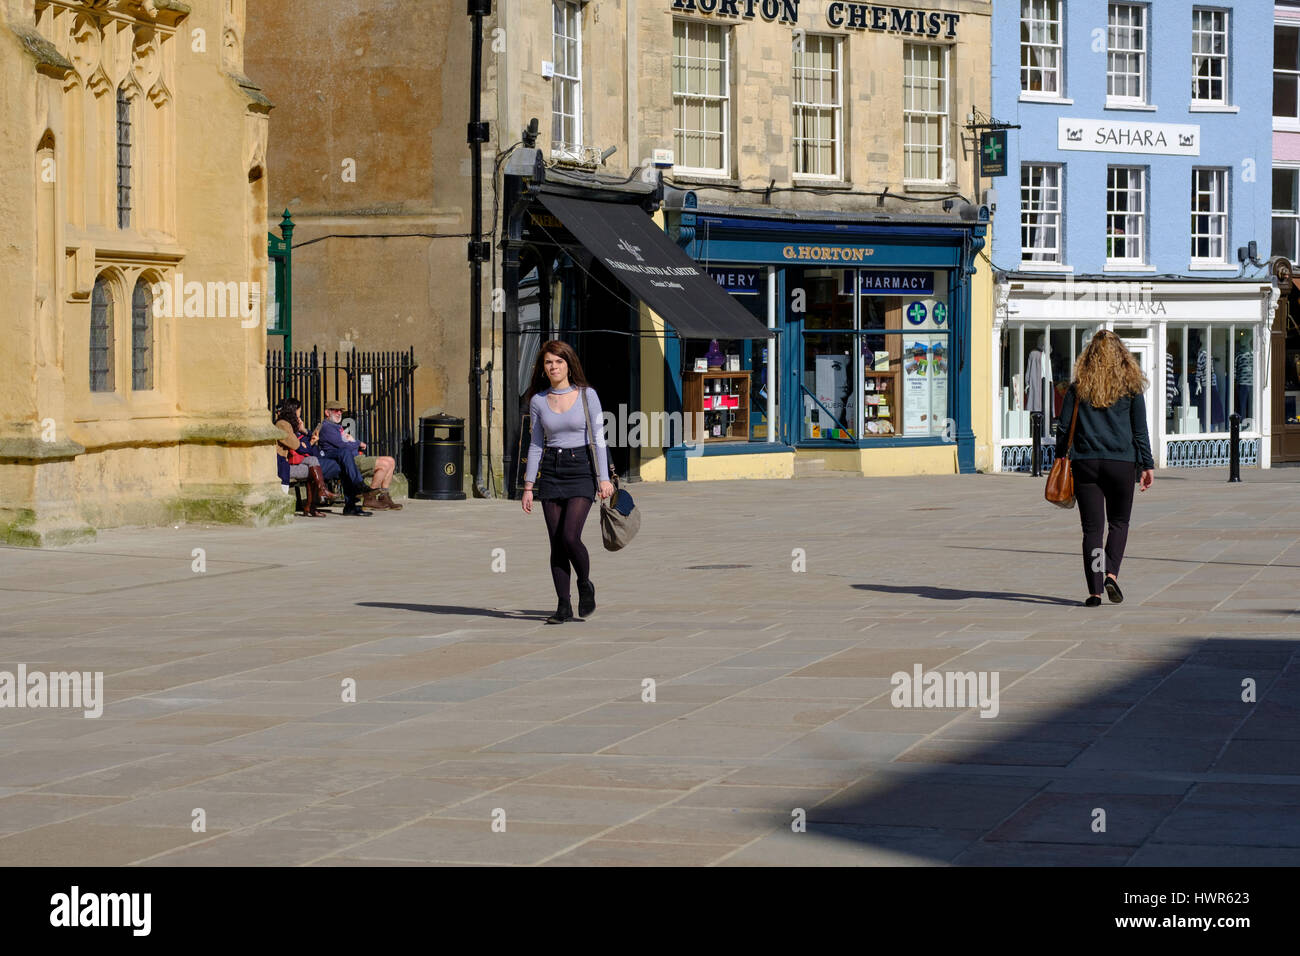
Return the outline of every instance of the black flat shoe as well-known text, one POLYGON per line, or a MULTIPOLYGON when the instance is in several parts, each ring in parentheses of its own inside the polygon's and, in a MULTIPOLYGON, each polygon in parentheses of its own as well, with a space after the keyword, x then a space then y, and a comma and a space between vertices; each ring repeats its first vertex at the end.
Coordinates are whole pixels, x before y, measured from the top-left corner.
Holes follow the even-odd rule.
POLYGON ((1107 576, 1104 583, 1106 593, 1110 601, 1115 604, 1122 603, 1124 598, 1116 579, 1107 576))
POLYGON ((342 510, 342 514, 346 516, 372 516, 373 512, 364 510, 358 507, 346 507, 342 510))
POLYGON ((564 600, 559 602, 556 612, 550 617, 546 619, 545 623, 549 625, 557 625, 573 619, 574 616, 570 600, 564 600))
POLYGON ((1101 605, 1101 599, 1099 596, 1091 595, 1083 602, 1083 606, 1090 607, 1096 607, 1101 605))
POLYGON ((577 585, 580 599, 579 602, 578 615, 584 618, 590 616, 596 608, 594 583, 589 580, 585 582, 579 581, 577 585))

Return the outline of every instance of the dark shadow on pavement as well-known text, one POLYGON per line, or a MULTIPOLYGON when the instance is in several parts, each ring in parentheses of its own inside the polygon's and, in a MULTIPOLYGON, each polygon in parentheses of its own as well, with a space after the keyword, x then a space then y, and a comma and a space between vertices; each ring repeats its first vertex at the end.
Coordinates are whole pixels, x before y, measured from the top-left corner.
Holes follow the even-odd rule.
MULTIPOLYGON (((1130 561, 1134 560, 1191 564, 1270 568, 1300 568, 1300 565, 1230 561, 1224 561, 1154 557, 1126 554, 1125 557, 1130 561)), ((1038 550, 1026 549, 1000 548, 984 546, 948 545, 948 547, 965 550, 993 551, 1023 554, 1079 556, 1079 551, 1038 550)))
MULTIPOLYGON (((504 610, 458 606, 420 604, 393 602, 357 602, 357 606, 403 610, 425 613, 453 615, 469 615, 511 620, 545 620, 554 612, 549 610, 504 610)), ((582 619, 574 617, 574 621, 578 623, 582 619)))
POLYGON ((929 586, 896 586, 865 584, 853 584, 855 589, 893 594, 911 594, 921 597, 937 600, 966 600, 979 598, 984 599, 1013 601, 1024 603, 1066 606, 1080 606, 1082 601, 1014 592, 988 591, 977 591, 929 586))
MULTIPOLYGON (((1084 642, 998 691, 996 716, 982 719, 976 706, 958 707, 955 694, 944 707, 898 706, 887 696, 858 712, 861 731, 829 733, 820 747, 852 748, 857 736, 864 754, 900 733, 918 738, 895 756, 863 767, 863 778, 827 802, 807 809, 807 834, 859 846, 864 864, 896 864, 901 861, 977 866, 1294 866, 1300 864, 1300 640, 1211 638, 1144 645, 1117 637, 1084 642)), ((778 834, 767 853, 788 847, 794 864, 818 861, 821 851, 778 834)), ((788 832, 791 809, 774 807, 774 819, 788 832)), ((975 672, 957 662, 937 671, 975 672)), ((990 701, 994 668, 985 672, 990 701)), ((1002 652, 1015 655, 1013 641, 1002 652)), ((747 862, 743 851, 732 862, 747 862)))

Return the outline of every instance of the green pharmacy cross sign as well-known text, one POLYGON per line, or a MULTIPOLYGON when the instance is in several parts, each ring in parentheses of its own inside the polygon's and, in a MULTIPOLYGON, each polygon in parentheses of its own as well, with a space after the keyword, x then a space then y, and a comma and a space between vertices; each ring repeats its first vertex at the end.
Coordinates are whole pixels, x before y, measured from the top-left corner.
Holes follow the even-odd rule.
POLYGON ((1006 153, 1007 149, 1007 134, 1005 130, 991 130, 980 133, 979 172, 980 177, 997 177, 1007 175, 1006 153))

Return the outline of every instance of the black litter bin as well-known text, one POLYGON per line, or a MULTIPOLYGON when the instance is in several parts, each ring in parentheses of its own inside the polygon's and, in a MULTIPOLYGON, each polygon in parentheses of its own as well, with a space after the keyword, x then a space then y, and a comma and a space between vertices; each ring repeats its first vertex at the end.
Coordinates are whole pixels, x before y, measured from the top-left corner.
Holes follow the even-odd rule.
POLYGON ((462 464, 464 457, 464 419, 443 414, 421 418, 418 445, 418 467, 417 490, 410 496, 418 499, 463 500, 466 496, 462 489, 462 464))

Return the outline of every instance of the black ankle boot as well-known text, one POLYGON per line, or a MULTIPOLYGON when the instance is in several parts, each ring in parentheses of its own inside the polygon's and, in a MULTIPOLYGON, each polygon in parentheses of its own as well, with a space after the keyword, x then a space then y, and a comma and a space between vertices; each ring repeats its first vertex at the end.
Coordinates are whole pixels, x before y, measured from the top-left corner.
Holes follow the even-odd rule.
POLYGON ((574 618, 570 599, 563 599, 559 601, 556 612, 550 617, 546 619, 545 624, 557 625, 574 618))
POLYGON ((579 602, 578 615, 584 618, 592 614, 596 608, 594 584, 590 580, 578 582, 577 586, 580 598, 579 602))

